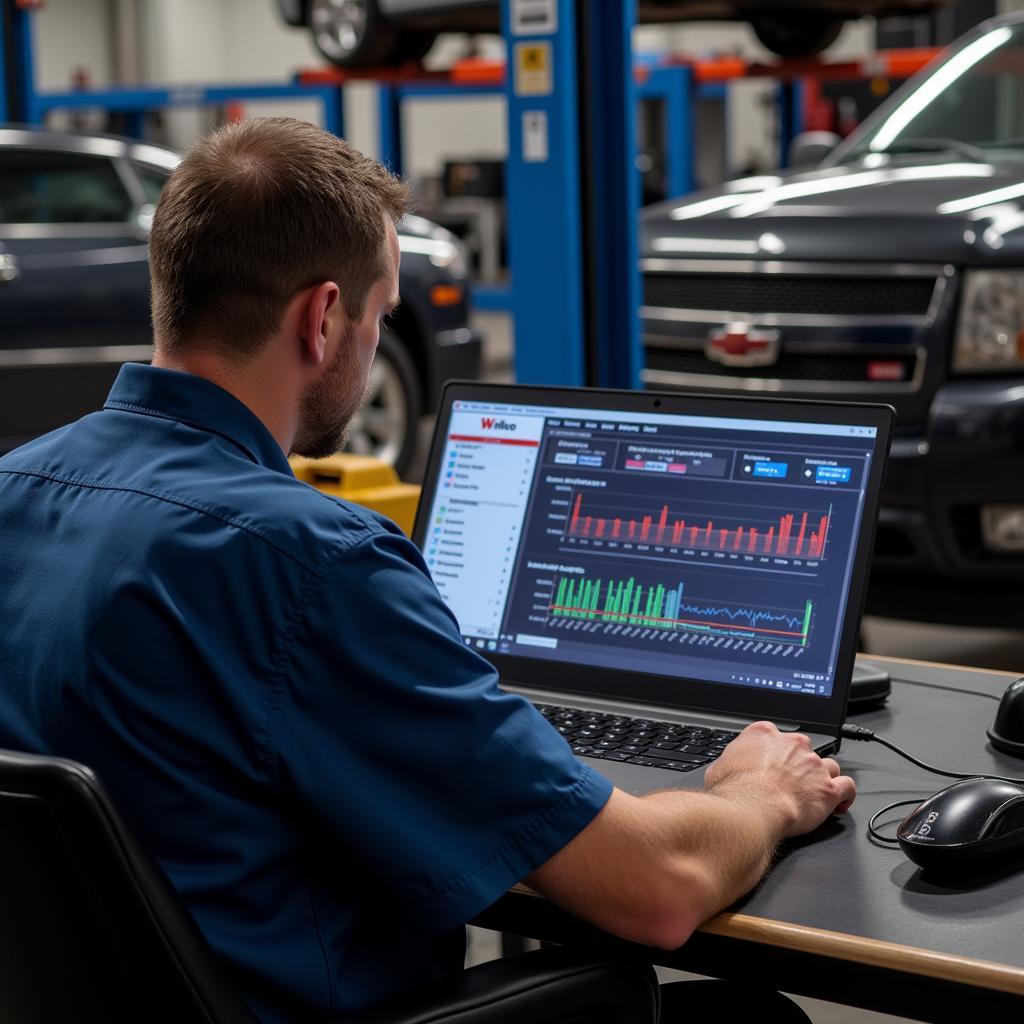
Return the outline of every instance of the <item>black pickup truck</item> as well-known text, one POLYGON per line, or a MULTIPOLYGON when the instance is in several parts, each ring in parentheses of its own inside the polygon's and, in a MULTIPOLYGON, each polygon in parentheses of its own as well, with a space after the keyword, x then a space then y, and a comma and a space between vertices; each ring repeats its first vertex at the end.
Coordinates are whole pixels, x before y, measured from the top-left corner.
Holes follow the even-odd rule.
POLYGON ((884 493, 868 609, 944 622, 1018 624, 1024 621, 1024 173, 1024 15, 991 19, 957 42, 895 95, 814 170, 751 177, 645 210, 641 237, 645 379, 649 387, 891 403, 899 416, 884 493))

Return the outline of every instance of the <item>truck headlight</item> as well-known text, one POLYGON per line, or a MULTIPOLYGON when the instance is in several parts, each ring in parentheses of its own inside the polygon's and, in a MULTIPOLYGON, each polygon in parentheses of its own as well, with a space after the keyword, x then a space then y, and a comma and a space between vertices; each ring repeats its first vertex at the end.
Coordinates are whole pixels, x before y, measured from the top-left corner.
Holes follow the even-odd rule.
POLYGON ((439 243, 438 250, 429 257, 432 263, 439 268, 446 269, 453 278, 461 280, 467 276, 468 270, 468 259, 465 245, 457 237, 453 236, 449 241, 439 243))
POLYGON ((1024 370, 1024 270, 968 270, 965 274, 964 290, 953 354, 953 371, 975 373, 1024 370))

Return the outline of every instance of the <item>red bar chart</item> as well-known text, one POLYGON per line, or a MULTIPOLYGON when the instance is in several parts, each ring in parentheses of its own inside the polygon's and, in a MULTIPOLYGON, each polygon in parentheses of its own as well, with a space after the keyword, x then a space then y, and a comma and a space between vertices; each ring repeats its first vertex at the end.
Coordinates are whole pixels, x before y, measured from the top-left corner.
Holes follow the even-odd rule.
POLYGON ((631 516, 591 514, 584 504, 584 494, 578 491, 572 500, 564 532, 566 537, 611 540, 715 551, 819 559, 824 558, 831 522, 832 506, 822 512, 797 511, 782 513, 760 520, 758 524, 737 522, 735 517, 723 514, 716 523, 715 517, 675 515, 666 504, 648 513, 640 511, 631 516))

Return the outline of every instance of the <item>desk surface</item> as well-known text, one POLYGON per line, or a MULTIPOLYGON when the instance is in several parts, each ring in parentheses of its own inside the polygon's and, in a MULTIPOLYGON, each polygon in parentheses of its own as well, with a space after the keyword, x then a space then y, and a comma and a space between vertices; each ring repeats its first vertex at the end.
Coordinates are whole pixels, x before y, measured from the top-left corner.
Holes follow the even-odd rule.
MULTIPOLYGON (((858 783, 858 797, 849 814, 809 837, 790 843, 761 886, 734 907, 710 920, 683 949, 650 957, 660 964, 724 975, 722 959, 745 976, 762 969, 784 989, 930 1019, 953 1019, 980 994, 988 997, 991 1008, 1013 1006, 1020 1020, 1024 985, 1024 876, 1018 872, 957 886, 939 884, 925 877, 899 850, 876 847, 866 837, 867 820, 876 811, 894 800, 924 797, 952 782, 920 770, 878 744, 844 740, 839 760, 858 783)), ((893 673, 893 693, 884 709, 850 717, 926 761, 955 770, 1024 778, 1024 762, 998 753, 988 745, 985 731, 994 718, 998 698, 1014 675, 882 658, 869 658, 893 673)), ((537 917, 541 898, 519 895, 520 911, 537 917)), ((558 926, 548 920, 540 937, 558 939, 558 926)), ((891 820, 896 822, 908 808, 894 810, 891 820)))
MULTIPOLYGON (((859 795, 847 818, 826 836, 792 844, 764 884, 737 906, 734 914, 723 914, 705 926, 711 933, 739 935, 756 932, 762 942, 810 944, 815 952, 823 952, 826 943, 836 956, 870 963, 895 957, 906 970, 945 978, 953 972, 972 982, 1024 995, 1024 881, 1019 873, 958 889, 929 882, 901 851, 878 848, 865 838, 868 817, 891 801, 925 796, 953 782, 922 771, 879 745, 844 740, 840 759, 844 769, 856 779, 859 795), (818 935, 801 934, 815 928, 818 935)), ((885 709, 851 718, 928 762, 954 770, 1024 777, 1024 763, 990 749, 985 731, 992 722, 1000 696, 1012 676, 874 659, 893 674, 893 692, 885 709)), ((911 807, 894 810, 891 820, 899 820, 911 807)))

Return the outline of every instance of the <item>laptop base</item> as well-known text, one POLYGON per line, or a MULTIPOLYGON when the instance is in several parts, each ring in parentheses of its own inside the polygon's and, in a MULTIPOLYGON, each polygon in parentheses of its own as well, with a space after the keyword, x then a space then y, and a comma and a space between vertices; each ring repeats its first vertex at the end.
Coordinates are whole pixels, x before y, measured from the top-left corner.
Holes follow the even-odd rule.
MULTIPOLYGON (((538 705, 554 704, 561 708, 639 719, 671 727, 697 727, 712 730, 729 730, 738 732, 751 723, 750 719, 704 712, 673 710, 631 702, 602 699, 585 699, 503 684, 504 689, 518 693, 538 705)), ((706 765, 695 766, 692 770, 681 771, 582 755, 581 759, 626 792, 637 795, 664 789, 699 789, 703 787, 706 765)), ((808 732, 813 748, 822 756, 836 752, 839 743, 834 736, 808 732)), ((775 724, 783 731, 798 731, 798 725, 783 722, 775 724)))

